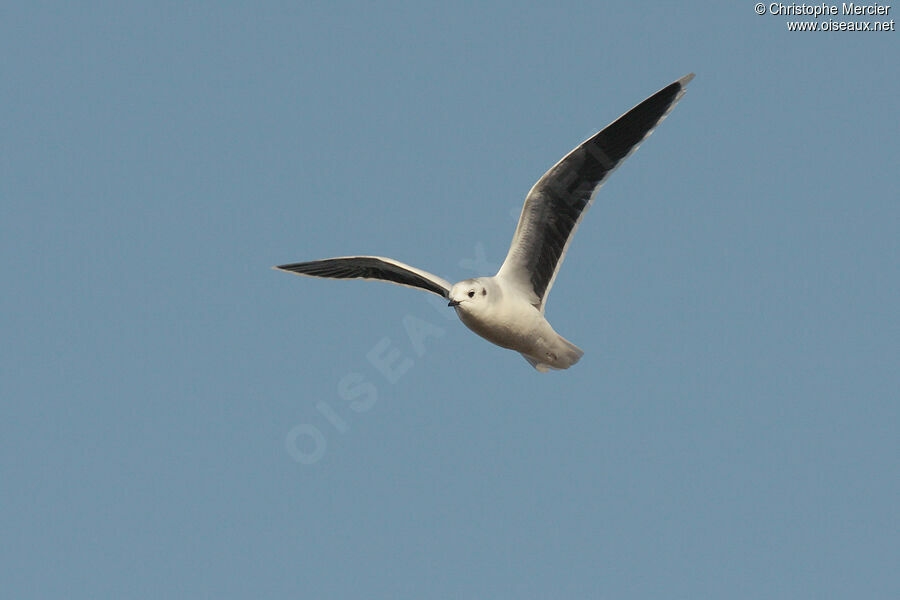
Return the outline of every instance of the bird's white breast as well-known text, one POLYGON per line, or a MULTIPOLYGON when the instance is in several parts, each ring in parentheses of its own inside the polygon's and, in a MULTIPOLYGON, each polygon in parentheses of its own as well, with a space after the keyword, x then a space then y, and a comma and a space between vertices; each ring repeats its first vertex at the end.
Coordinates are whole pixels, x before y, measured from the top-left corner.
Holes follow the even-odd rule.
POLYGON ((556 338, 556 333, 537 308, 517 294, 505 293, 498 301, 487 303, 476 310, 471 310, 463 304, 456 309, 460 319, 467 327, 480 336, 500 346, 526 353, 534 351, 536 344, 542 344, 556 338))

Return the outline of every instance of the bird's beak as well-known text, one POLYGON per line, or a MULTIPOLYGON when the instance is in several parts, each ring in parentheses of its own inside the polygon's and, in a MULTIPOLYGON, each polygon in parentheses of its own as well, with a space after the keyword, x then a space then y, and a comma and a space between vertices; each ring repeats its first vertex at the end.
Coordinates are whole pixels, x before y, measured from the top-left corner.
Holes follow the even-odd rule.
POLYGON ((455 307, 461 304, 461 302, 457 300, 451 300, 448 304, 449 307, 455 307))

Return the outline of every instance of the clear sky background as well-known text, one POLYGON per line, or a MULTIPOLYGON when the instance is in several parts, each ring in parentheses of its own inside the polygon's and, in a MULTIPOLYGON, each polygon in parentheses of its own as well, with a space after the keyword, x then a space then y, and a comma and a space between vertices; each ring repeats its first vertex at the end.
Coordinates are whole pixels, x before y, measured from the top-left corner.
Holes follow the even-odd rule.
POLYGON ((752 1, 733 2, 581 3, 540 9, 526 3, 403 4, 21 3, 0 10, 0 265, 2 269, 0 369, 0 594, 5 598, 900 598, 898 399, 900 32, 787 32, 785 16, 755 15, 752 1), (270 270, 270 265, 357 253, 391 256, 455 281, 492 272, 505 255, 523 198, 536 179, 570 149, 651 93, 691 71, 698 74, 678 108, 604 186, 573 242, 546 311, 556 330, 587 352, 569 371, 539 375, 520 356, 477 338, 426 293, 377 283, 309 280, 270 270), (388 378, 367 356, 395 353, 399 377, 388 378), (411 341, 407 327, 430 335, 411 341))

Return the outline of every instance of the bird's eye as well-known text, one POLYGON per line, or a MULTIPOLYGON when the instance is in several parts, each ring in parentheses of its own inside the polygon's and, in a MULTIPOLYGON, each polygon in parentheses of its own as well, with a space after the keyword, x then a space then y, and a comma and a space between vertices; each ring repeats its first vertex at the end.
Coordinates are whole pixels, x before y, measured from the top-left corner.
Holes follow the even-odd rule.
POLYGON ((485 296, 486 294, 487 293, 485 288, 484 287, 481 291, 482 296, 485 296))
POLYGON ((468 293, 468 297, 473 298, 475 294, 474 290, 470 290, 468 293))

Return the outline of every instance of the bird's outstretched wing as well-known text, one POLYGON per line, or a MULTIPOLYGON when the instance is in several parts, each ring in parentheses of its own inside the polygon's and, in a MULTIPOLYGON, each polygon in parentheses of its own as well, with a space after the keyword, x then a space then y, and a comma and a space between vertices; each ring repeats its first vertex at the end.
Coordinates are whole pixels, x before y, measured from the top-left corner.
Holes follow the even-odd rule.
POLYGON ((543 312, 551 288, 579 222, 589 207, 596 192, 610 174, 627 158, 667 115, 683 95, 687 84, 694 77, 692 73, 667 86, 640 103, 604 129, 579 145, 542 176, 528 194, 507 256, 497 275, 508 280, 524 291, 533 293, 533 303, 543 312))
POLYGON ((369 256, 353 256, 351 257, 341 257, 277 266, 275 269, 306 276, 323 278, 380 280, 408 287, 420 288, 441 296, 447 299, 451 285, 444 279, 389 258, 369 256))

